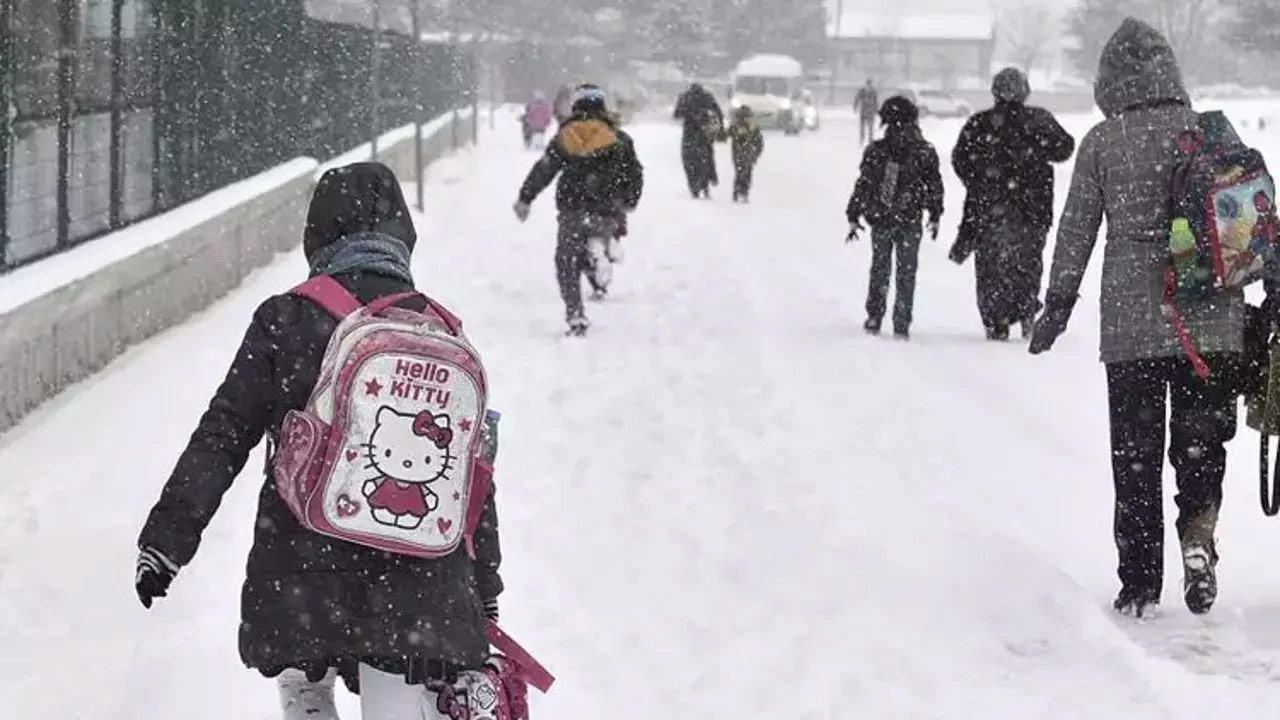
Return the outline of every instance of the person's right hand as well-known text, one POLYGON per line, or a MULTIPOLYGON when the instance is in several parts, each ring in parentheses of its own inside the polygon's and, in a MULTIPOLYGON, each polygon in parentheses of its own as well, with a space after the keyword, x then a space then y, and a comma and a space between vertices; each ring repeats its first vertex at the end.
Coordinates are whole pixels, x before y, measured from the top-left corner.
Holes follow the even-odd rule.
POLYGON ((140 548, 136 566, 135 587, 138 597, 144 608, 150 609, 155 598, 167 596, 167 590, 180 568, 162 552, 152 547, 140 548))
POLYGON ((513 208, 516 216, 520 222, 525 222, 529 216, 531 208, 529 204, 522 201, 517 201, 513 208))
POLYGON ((865 228, 858 219, 850 223, 850 229, 845 242, 852 242, 860 239, 859 235, 865 228))

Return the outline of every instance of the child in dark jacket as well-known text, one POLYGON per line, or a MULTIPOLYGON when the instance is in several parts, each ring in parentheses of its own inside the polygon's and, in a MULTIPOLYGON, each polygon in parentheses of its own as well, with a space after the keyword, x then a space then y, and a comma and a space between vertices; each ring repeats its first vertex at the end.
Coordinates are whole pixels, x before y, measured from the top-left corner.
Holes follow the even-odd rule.
MULTIPOLYGON (((485 616, 495 617, 502 587, 496 509, 492 495, 484 503, 482 523, 474 535, 475 560, 462 550, 435 561, 387 552, 331 538, 302 527, 267 476, 263 484, 242 597, 239 649, 242 661, 270 678, 285 674, 299 691, 339 670, 350 685, 358 678, 364 718, 400 717, 396 708, 434 702, 423 683, 480 668, 488 655, 485 616)), ((144 607, 165 594, 178 571, 192 560, 204 531, 227 490, 264 436, 276 439, 286 412, 304 408, 318 379, 322 357, 338 322, 317 304, 294 294, 271 296, 257 309, 226 377, 214 395, 141 531, 135 585, 144 607)), ((379 163, 362 163, 326 172, 314 192, 304 233, 304 249, 313 276, 330 275, 362 303, 415 288, 409 258, 417 238, 395 174, 379 163)), ((399 304, 414 311, 426 309, 421 296, 411 296, 399 304)))
POLYGON ((728 131, 731 144, 732 158, 735 170, 734 191, 733 201, 748 202, 752 185, 754 168, 764 150, 764 139, 760 127, 756 122, 751 108, 744 106, 734 112, 733 121, 728 131))
POLYGON ((644 183, 643 170, 629 135, 618 128, 602 91, 594 85, 582 85, 576 93, 571 116, 562 126, 542 157, 530 170, 520 189, 513 211, 521 222, 526 221, 537 196, 559 177, 556 189, 559 230, 555 260, 557 277, 570 335, 584 335, 589 324, 583 304, 581 278, 586 273, 598 298, 606 293, 617 239, 626 233, 626 215, 635 210, 641 198, 644 183))
POLYGON ((867 318, 864 327, 869 333, 878 334, 885 314, 892 258, 897 257, 896 293, 893 317, 895 337, 907 340, 911 323, 921 228, 922 213, 927 213, 931 238, 936 240, 943 207, 943 187, 936 150, 923 138, 918 124, 919 110, 910 100, 897 95, 885 101, 879 112, 885 131, 884 137, 872 143, 865 152, 856 186, 847 208, 847 217, 851 226, 850 241, 862 230, 861 219, 866 217, 872 228, 873 257, 866 308, 867 318))

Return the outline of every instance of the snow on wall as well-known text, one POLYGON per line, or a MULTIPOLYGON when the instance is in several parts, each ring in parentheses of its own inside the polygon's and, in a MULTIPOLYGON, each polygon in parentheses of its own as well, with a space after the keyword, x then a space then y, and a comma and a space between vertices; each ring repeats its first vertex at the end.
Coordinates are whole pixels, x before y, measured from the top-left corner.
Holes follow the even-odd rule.
MULTIPOLYGON (((72 383, 90 375, 132 345, 184 320, 232 290, 252 271, 298 245, 319 162, 312 158, 300 158, 216 191, 159 216, 0 277, 0 432, 12 426, 25 414, 72 383)), ((412 179, 414 129, 410 125, 380 137, 378 158, 407 180, 412 179)), ((452 113, 424 126, 422 156, 427 163, 444 156, 457 144, 470 143, 471 132, 454 132, 452 113)), ((345 164, 369 158, 368 143, 338 158, 345 164)), ((470 120, 469 110, 459 118, 470 120)))

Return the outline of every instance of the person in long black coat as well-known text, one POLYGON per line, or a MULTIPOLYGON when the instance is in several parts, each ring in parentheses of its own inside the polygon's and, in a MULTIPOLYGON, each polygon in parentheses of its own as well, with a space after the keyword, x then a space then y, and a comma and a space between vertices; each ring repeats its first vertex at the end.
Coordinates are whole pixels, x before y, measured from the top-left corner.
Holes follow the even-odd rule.
MULTIPOLYGON (((285 504, 269 475, 263 481, 242 594, 239 649, 242 662, 271 678, 288 669, 301 670, 314 682, 339 667, 349 684, 367 678, 403 676, 416 684, 481 666, 487 655, 485 618, 496 617, 502 582, 498 572, 501 557, 493 495, 486 500, 482 523, 475 535, 475 561, 463 550, 436 561, 399 555, 329 538, 302 527, 285 504)), ((309 300, 283 293, 266 299, 255 312, 227 374, 198 424, 141 530, 136 590, 145 607, 166 593, 178 570, 192 561, 204 532, 225 493, 263 437, 275 438, 287 411, 304 408, 317 380, 323 354, 336 325, 335 318, 309 300)), ((304 233, 304 250, 313 275, 330 274, 362 302, 415 289, 408 262, 417 237, 395 174, 379 163, 362 163, 326 172, 314 192, 304 233)), ((405 308, 423 310, 421 298, 402 302, 405 308)))
POLYGON ((678 98, 674 111, 674 117, 683 121, 682 144, 682 161, 691 194, 695 197, 710 197, 710 187, 719 184, 713 144, 725 127, 723 112, 713 95, 702 86, 695 83, 678 98))
POLYGON ((959 264, 976 252, 975 267, 979 313, 989 339, 1007 340, 1011 324, 1021 324, 1023 336, 1028 336, 1041 304, 1039 297, 1042 285, 1044 249, 1053 220, 1054 174, 1052 164, 1068 161, 1074 151, 1074 140, 1047 109, 1025 105, 1031 89, 1024 73, 1009 67, 998 74, 993 81, 994 107, 973 116, 965 125, 953 150, 952 165, 967 191, 961 227, 950 257, 959 264))

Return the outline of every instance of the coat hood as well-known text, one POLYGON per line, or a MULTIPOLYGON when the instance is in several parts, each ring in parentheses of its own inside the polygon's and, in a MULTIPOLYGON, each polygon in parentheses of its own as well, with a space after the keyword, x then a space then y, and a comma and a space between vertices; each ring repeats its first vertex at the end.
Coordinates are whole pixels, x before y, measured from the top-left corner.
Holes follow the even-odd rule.
POLYGON ((1109 40, 1102 51, 1094 89, 1095 102, 1108 118, 1138 106, 1170 102, 1189 105, 1190 101, 1172 48, 1166 39, 1153 27, 1133 18, 1126 18, 1109 40))
POLYGON ((400 240, 412 250, 416 242, 416 233, 399 183, 391 169, 381 163, 363 162, 329 170, 320 179, 313 194, 304 231, 304 252, 310 262, 318 250, 352 236, 363 233, 380 233, 400 240))
POLYGON ((589 116, 575 116, 575 118, 563 127, 560 134, 560 140, 565 151, 574 157, 587 157, 619 143, 617 133, 608 121, 589 116))

